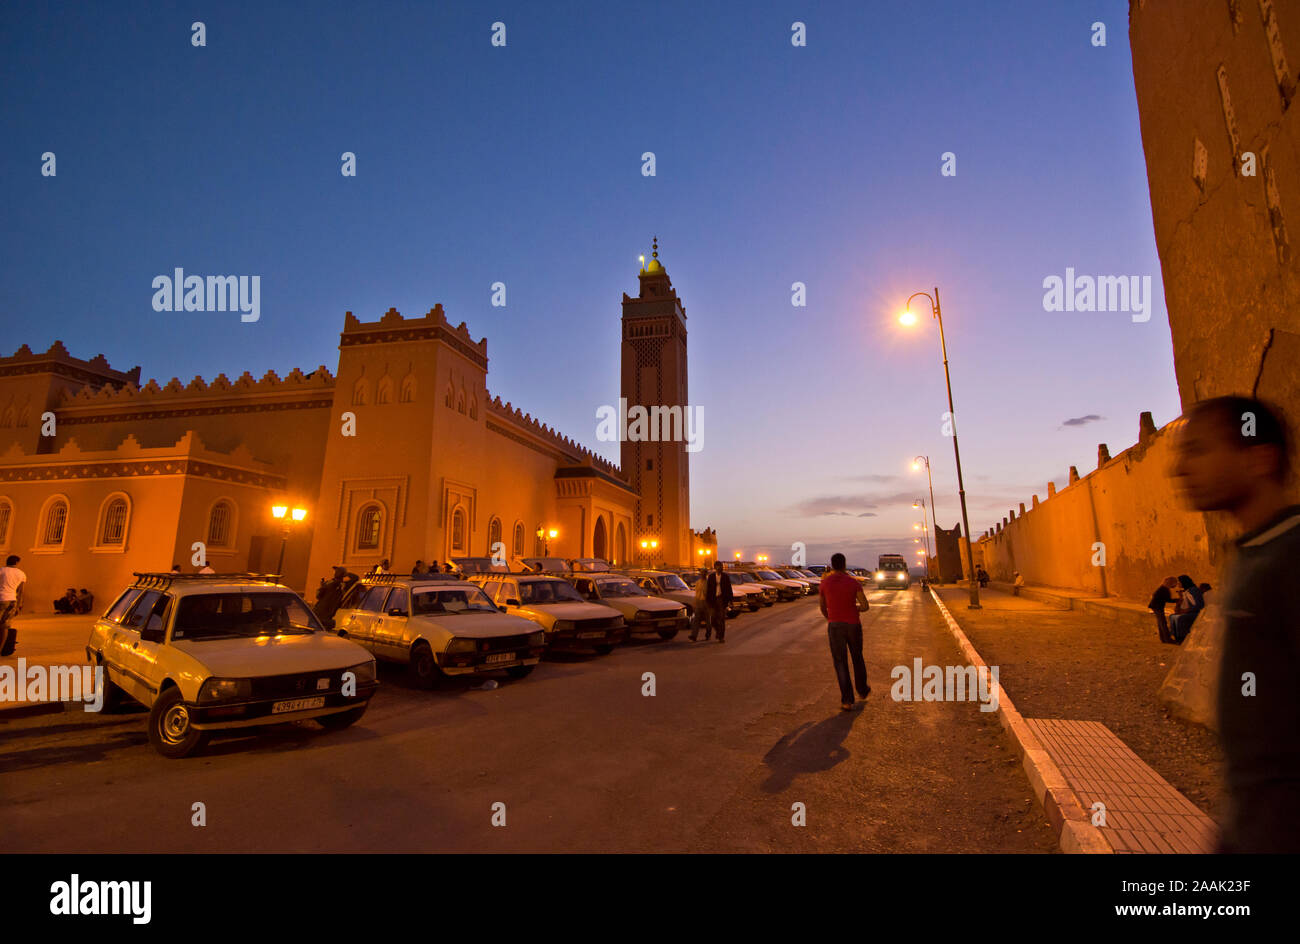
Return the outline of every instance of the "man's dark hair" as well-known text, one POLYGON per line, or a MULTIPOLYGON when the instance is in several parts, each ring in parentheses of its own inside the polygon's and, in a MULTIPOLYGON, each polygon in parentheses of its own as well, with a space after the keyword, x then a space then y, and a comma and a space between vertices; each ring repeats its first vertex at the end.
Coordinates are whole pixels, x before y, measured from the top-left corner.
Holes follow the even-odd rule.
POLYGON ((721 560, 715 560, 714 567, 715 571, 719 572, 723 572, 723 566, 721 560))
POLYGON ((1278 408, 1257 398, 1242 396, 1222 396, 1201 401, 1193 405, 1185 414, 1187 419, 1210 418, 1217 420, 1231 442, 1240 449, 1262 446, 1275 447, 1278 457, 1273 476, 1278 482, 1285 482, 1289 473, 1289 433, 1286 422, 1278 408))
POLYGON ((7 557, 6 562, 6 566, 14 566, 18 564, 21 559, 19 555, 12 554, 7 557))
POLYGON ((842 571, 846 569, 846 558, 844 554, 836 552, 832 556, 830 562, 831 567, 833 570, 842 571))

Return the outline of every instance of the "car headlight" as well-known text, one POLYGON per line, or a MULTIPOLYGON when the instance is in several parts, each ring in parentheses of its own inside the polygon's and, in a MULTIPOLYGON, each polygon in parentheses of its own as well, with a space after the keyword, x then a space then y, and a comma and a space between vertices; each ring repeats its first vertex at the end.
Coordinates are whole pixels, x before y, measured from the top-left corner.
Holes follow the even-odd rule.
POLYGON ((553 630, 558 632, 563 631, 572 631, 575 627, 575 622, 568 620, 556 620, 553 626, 553 630))
POLYGON ((643 610, 637 610, 634 616, 634 621, 639 621, 650 620, 654 618, 654 614, 643 610))
POLYGON ((371 682, 375 680, 377 676, 377 668, 375 660, 373 660, 351 667, 345 671, 353 672, 356 682, 371 682))
POLYGON ((250 679, 230 679, 213 677, 206 680, 199 691, 198 702, 206 702, 228 700, 250 697, 252 688, 250 679))
POLYGON ((446 653, 472 652, 476 651, 476 645, 474 639, 462 638, 453 638, 449 643, 446 649, 446 653))
POLYGON ((881 580, 885 579, 885 574, 882 572, 877 572, 875 576, 876 580, 881 580))
POLYGON ((900 574, 897 574, 897 580, 901 580, 905 579, 906 575, 902 573, 898 573, 900 574))
POLYGON ((529 635, 528 640, 528 645, 531 647, 545 646, 545 635, 544 631, 539 631, 529 635))

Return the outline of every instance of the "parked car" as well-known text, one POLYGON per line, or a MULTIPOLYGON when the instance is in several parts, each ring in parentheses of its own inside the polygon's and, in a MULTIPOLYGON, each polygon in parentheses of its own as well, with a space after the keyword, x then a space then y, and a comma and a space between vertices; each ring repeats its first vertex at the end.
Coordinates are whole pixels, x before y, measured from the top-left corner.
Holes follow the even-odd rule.
POLYGON ((215 731, 313 719, 329 730, 346 727, 362 717, 377 687, 375 659, 360 646, 327 633, 303 598, 268 575, 135 573, 135 580, 94 624, 85 650, 91 664, 102 669, 105 709, 126 696, 149 709, 148 734, 151 745, 164 757, 181 758, 201 748, 215 731))
POLYGON ((545 636, 533 623, 500 610, 476 583, 460 580, 378 575, 362 579, 350 593, 335 617, 336 632, 364 646, 379 659, 407 665, 418 684, 430 685, 442 676, 472 675, 503 669, 514 679, 529 675, 545 650, 545 636))
POLYGON ((569 572, 570 568, 567 561, 559 558, 541 557, 527 557, 521 559, 520 563, 527 572, 538 573, 561 574, 569 572))
POLYGON ((454 558, 450 561, 456 569, 458 575, 467 578, 474 574, 500 572, 506 572, 510 569, 506 564, 498 562, 488 555, 487 557, 462 557, 454 558))
POLYGON ((782 601, 791 601, 805 594, 808 588, 806 581, 795 581, 784 578, 772 570, 764 568, 754 568, 746 571, 754 579, 776 590, 778 599, 782 601))
POLYGON ((626 622, 630 633, 656 633, 663 640, 669 640, 688 628, 689 623, 684 605, 673 601, 650 595, 631 578, 620 574, 601 574, 573 573, 566 576, 583 598, 591 602, 599 602, 618 610, 626 622))
POLYGON ((811 565, 806 569, 818 577, 824 576, 826 571, 830 569, 828 565, 811 565))
POLYGON ((819 580, 802 573, 793 568, 775 568, 774 572, 780 576, 789 579, 797 581, 804 586, 804 595, 809 595, 817 592, 819 585, 819 580))
POLYGON ((506 612, 531 621, 544 630, 547 649, 555 650, 592 649, 599 654, 609 654, 616 644, 625 640, 627 632, 624 618, 618 610, 605 605, 586 601, 568 581, 555 575, 517 573, 482 575, 471 578, 506 612))
MULTIPOLYGON (((747 610, 751 612, 756 611, 761 605, 761 594, 736 581, 732 581, 733 601, 728 610, 728 617, 734 617, 747 610)), ((692 602, 688 607, 688 615, 693 614, 694 593, 698 579, 706 579, 707 575, 702 575, 697 571, 682 571, 675 573, 688 587, 692 594, 692 602)))
POLYGON ((777 589, 762 582, 752 575, 743 571, 732 570, 727 572, 730 576, 734 594, 738 588, 744 588, 746 592, 757 595, 760 606, 772 606, 777 602, 779 595, 777 589))

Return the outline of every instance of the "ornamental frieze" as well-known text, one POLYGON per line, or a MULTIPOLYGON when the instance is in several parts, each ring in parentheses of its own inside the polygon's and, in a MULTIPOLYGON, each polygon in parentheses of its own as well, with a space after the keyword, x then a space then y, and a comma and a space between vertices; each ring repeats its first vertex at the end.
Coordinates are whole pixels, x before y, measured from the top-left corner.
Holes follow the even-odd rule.
POLYGON ((287 479, 282 476, 235 468, 187 458, 127 461, 32 466, 15 468, 0 468, 0 482, 25 482, 67 480, 87 480, 99 478, 186 475, 275 490, 286 488, 287 479))

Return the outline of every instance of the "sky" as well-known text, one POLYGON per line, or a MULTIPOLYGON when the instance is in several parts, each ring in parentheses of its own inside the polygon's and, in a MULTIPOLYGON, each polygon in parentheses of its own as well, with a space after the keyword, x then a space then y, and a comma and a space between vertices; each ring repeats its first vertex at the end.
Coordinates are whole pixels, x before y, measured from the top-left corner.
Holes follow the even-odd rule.
POLYGON ((1163 426, 1180 412, 1132 76, 1125 0, 966 3, 740 2, 379 3, 5 4, 0 10, 0 193, 5 352, 63 341, 71 352, 160 380, 335 366, 344 311, 374 321, 391 307, 417 317, 441 302, 449 320, 488 340, 488 390, 617 462, 617 444, 596 441, 597 409, 618 402, 621 293, 637 294, 638 261, 653 239, 688 315, 690 403, 705 415, 703 448, 691 457, 691 525, 717 529, 721 552, 786 559, 801 541, 813 563, 840 549, 859 564, 913 545, 914 499, 930 495, 912 457, 930 456, 938 525, 961 521, 939 334, 925 297, 912 303, 921 320, 905 329, 895 319, 910 294, 939 288, 971 528, 977 535, 1076 465, 1087 474, 1103 441, 1114 455, 1136 441, 1141 410, 1163 426), (236 313, 154 311, 152 279, 180 267, 192 275, 260 275, 260 320, 245 324, 236 313), (1046 311, 1044 279, 1075 274, 1150 277, 1149 321, 1121 312, 1046 311), (192 46, 192 22, 204 22, 207 46, 192 46), (341 174, 343 152, 355 153, 356 176, 341 174), (506 306, 492 306, 494 282, 506 284, 506 306), (41 175, 44 153, 55 153, 56 176, 41 175), (505 23, 505 46, 492 46, 494 22, 505 23), (794 22, 805 23, 806 46, 792 44, 794 22), (804 283, 806 305, 792 305, 794 282, 804 283), (645 152, 655 153, 655 175, 643 174, 645 152))

